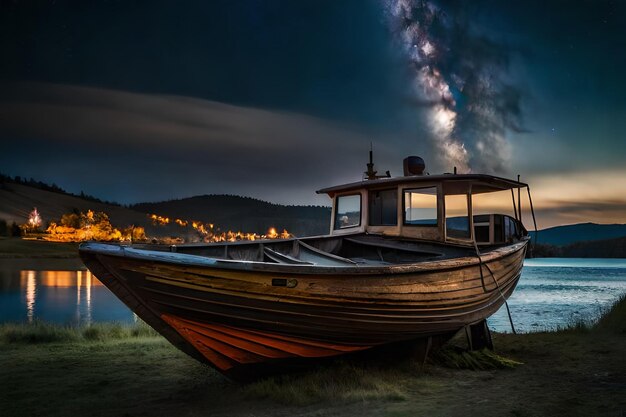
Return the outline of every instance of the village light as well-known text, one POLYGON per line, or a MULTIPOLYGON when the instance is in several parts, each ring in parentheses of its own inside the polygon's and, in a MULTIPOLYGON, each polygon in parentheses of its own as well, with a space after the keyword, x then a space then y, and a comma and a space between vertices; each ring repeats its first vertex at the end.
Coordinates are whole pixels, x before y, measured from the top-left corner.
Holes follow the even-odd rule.
POLYGON ((29 215, 28 224, 30 228, 35 229, 41 226, 42 222, 41 216, 40 215, 36 207, 33 210, 29 215))

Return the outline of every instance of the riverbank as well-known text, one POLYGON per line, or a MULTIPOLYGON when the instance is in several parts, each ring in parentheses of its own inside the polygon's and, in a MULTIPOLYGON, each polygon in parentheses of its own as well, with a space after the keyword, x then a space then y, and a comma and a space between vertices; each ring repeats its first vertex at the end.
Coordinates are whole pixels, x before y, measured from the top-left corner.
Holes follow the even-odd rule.
POLYGON ((78 243, 52 242, 40 240, 34 240, 18 238, 4 238, 0 237, 0 272, 5 271, 18 271, 22 270, 35 271, 67 271, 86 270, 78 254, 78 243))
POLYGON ((180 415, 243 416, 325 416, 348 415, 373 416, 459 416, 464 415, 515 416, 563 415, 572 416, 621 416, 626 410, 626 300, 622 298, 594 327, 579 325, 556 332, 521 334, 495 334, 498 358, 485 361, 485 354, 449 356, 435 354, 423 368, 419 361, 407 360, 389 365, 344 361, 303 374, 265 380, 243 386, 229 382, 216 372, 187 357, 145 326, 126 327, 102 324, 84 329, 69 329, 47 324, 34 328, 24 325, 0 325, 0 407, 3 416, 39 415, 150 416, 180 415), (455 364, 464 363, 480 370, 456 369, 455 364))
POLYGON ((78 259, 78 249, 79 243, 71 242, 53 242, 35 239, 11 238, 0 237, 0 259, 22 259, 26 258, 33 259, 69 259, 74 258, 78 259))

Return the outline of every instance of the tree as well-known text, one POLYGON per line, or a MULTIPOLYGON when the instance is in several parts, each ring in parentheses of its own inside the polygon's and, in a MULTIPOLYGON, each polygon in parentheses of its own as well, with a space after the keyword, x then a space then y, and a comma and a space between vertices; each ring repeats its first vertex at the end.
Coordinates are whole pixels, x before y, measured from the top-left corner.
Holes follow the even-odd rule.
POLYGON ((61 225, 67 227, 71 227, 75 229, 77 229, 81 227, 80 222, 80 217, 78 214, 74 213, 70 213, 68 214, 64 214, 61 219, 61 225))
POLYGON ((42 224, 42 220, 41 216, 36 207, 30 212, 27 227, 30 230, 35 231, 39 230, 39 229, 42 224))
POLYGON ((0 219, 0 236, 7 236, 9 231, 8 228, 8 226, 6 220, 2 219, 0 219))
POLYGON ((22 231, 18 224, 14 221, 11 226, 10 235, 12 237, 21 237, 22 235, 22 231))

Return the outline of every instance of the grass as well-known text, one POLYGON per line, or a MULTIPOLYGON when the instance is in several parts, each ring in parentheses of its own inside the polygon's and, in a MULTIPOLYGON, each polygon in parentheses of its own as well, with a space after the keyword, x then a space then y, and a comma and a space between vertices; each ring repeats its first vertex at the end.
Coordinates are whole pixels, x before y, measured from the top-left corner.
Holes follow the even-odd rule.
POLYGON ((36 322, 28 325, 20 324, 13 324, 9 323, 0 325, 0 342, 7 344, 32 344, 55 343, 74 343, 84 341, 107 341, 132 338, 145 337, 160 337, 157 332, 142 322, 134 325, 125 325, 117 323, 97 323, 89 326, 79 327, 62 326, 44 322, 36 322))
POLYGON ((78 243, 68 242, 52 242, 40 240, 33 240, 18 238, 0 238, 0 258, 74 258, 78 257, 78 243))
MULTIPOLYGON (((132 336, 132 331, 117 332, 117 326, 96 327, 96 332, 86 329, 67 329, 54 336, 58 341, 51 341, 50 337, 35 338, 31 336, 15 338, 13 343, 0 342, 0 408, 3 417, 18 416, 64 416, 68 415, 111 416, 133 415, 142 410, 162 411, 164 415, 175 415, 176 403, 183 403, 198 383, 212 379, 223 381, 218 375, 178 351, 161 337, 151 336, 132 336), (158 403, 169 400, 173 405, 158 403)), ((11 336, 16 337, 15 329, 8 329, 11 336)))
POLYGON ((481 370, 511 369, 523 363, 499 355, 489 350, 485 349, 477 351, 468 351, 457 346, 446 346, 433 353, 431 360, 434 364, 456 369, 481 370))
POLYGON ((216 372, 183 354, 145 325, 98 324, 87 327, 66 327, 40 323, 29 325, 0 325, 0 409, 3 417, 29 415, 62 416, 71 415, 120 416, 126 415, 185 416, 280 416, 301 415, 318 417, 344 415, 375 416, 462 416, 471 415, 526 416, 557 415, 577 416, 602 415, 623 415, 626 410, 626 338, 623 331, 626 318, 626 298, 622 298, 594 326, 574 324, 563 331, 526 334, 493 334, 497 353, 488 351, 468 352, 451 344, 431 355, 425 366, 418 360, 392 358, 384 363, 373 361, 340 360, 304 373, 269 378, 245 385, 231 383, 216 372))
POLYGON ((298 375, 289 375, 265 379, 243 387, 243 393, 246 398, 260 400, 268 399, 282 404, 293 405, 305 405, 323 402, 348 402, 373 400, 394 401, 404 401, 406 397, 402 382, 415 375, 416 369, 407 362, 401 367, 386 368, 367 366, 346 361, 338 361, 333 364, 319 369, 298 375))
POLYGON ((595 325, 594 330, 602 332, 610 332, 623 335, 626 334, 626 295, 624 295, 619 299, 613 305, 607 312, 603 314, 595 325))

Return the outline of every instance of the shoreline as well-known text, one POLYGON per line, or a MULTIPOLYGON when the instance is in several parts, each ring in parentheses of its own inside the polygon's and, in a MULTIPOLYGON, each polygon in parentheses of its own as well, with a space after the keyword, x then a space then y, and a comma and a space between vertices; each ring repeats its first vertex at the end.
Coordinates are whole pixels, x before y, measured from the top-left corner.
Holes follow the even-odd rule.
MULTIPOLYGON (((48 259, 71 258, 78 258, 78 247, 81 242, 59 242, 35 239, 27 239, 20 237, 0 237, 0 259, 19 259, 23 258, 32 259, 48 259)), ((579 259, 588 261, 597 260, 613 260, 626 259, 626 257, 616 257, 612 256, 600 257, 589 257, 541 256, 535 256, 533 257, 527 257, 526 260, 559 259, 579 259)))
POLYGON ((42 240, 36 240, 17 238, 0 238, 0 259, 6 260, 7 259, 79 259, 78 250, 79 243, 73 242, 53 242, 42 240))
POLYGON ((0 238, 0 270, 14 270, 18 269, 39 271, 46 270, 86 270, 78 254, 78 247, 79 243, 69 242, 51 242, 39 240, 33 240, 18 238, 0 238))

